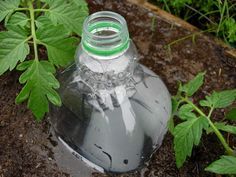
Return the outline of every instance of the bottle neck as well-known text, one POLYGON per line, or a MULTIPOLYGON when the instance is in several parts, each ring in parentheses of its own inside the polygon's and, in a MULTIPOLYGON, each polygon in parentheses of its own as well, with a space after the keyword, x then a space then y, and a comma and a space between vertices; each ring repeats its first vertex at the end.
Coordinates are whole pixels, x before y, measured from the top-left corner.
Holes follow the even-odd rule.
POLYGON ((82 39, 80 49, 77 53, 78 62, 78 66, 80 69, 80 74, 81 78, 87 81, 92 83, 96 87, 104 87, 106 88, 113 87, 124 84, 128 81, 130 76, 133 75, 136 60, 135 59, 136 49, 130 39, 125 19, 120 15, 113 12, 106 11, 102 11, 91 15, 85 20, 83 28, 82 39))
POLYGON ((126 52, 122 53, 119 53, 119 55, 113 56, 115 58, 106 58, 98 56, 94 56, 93 54, 83 53, 82 54, 79 58, 80 58, 79 65, 81 65, 81 64, 85 66, 90 70, 93 72, 98 73, 107 73, 116 74, 124 71, 131 63, 132 62, 130 58, 125 54, 126 52))
POLYGON ((115 58, 125 52, 129 47, 130 42, 129 37, 129 35, 126 22, 124 18, 118 14, 113 12, 107 11, 102 11, 91 15, 85 21, 83 27, 82 39, 81 43, 82 47, 87 53, 95 58, 102 59, 108 59, 115 58))
POLYGON ((93 86, 95 90, 99 90, 110 89, 121 85, 125 85, 129 81, 135 70, 136 65, 135 60, 130 60, 129 58, 125 57, 115 59, 111 60, 106 60, 102 61, 96 60, 90 59, 92 58, 80 57, 83 58, 79 67, 80 68, 79 73, 81 79, 86 81, 89 85, 93 86))

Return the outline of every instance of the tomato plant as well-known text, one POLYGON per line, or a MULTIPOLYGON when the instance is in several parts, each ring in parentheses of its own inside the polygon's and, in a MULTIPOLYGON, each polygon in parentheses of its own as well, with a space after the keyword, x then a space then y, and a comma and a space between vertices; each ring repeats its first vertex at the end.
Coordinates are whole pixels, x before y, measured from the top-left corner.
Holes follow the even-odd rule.
MULTIPOLYGON (((226 155, 221 157, 220 159, 214 162, 205 169, 209 171, 221 174, 236 174, 236 156, 235 149, 229 146, 229 145, 222 134, 221 131, 230 133, 236 135, 236 126, 230 125, 225 121, 217 122, 212 121, 212 114, 214 110, 226 108, 234 103, 236 99, 236 89, 221 91, 217 92, 213 90, 212 94, 206 96, 205 99, 197 101, 192 98, 193 96, 204 83, 204 77, 205 73, 199 73, 194 79, 185 84, 180 83, 178 91, 176 95, 172 97, 173 111, 173 116, 170 120, 169 125, 169 129, 174 137, 174 147, 177 167, 180 168, 186 160, 187 156, 191 156, 193 147, 199 145, 203 131, 205 130, 207 134, 211 133, 215 133, 225 150, 226 155), (179 117, 182 122, 176 125, 174 125, 173 117, 175 116, 179 117)), ((236 120, 236 116, 235 107, 226 115, 226 118, 232 121, 236 120)))
POLYGON ((56 68, 67 66, 74 58, 74 54, 78 43, 82 28, 83 21, 88 14, 88 10, 86 2, 83 0, 0 0, 0 21, 4 21, 5 31, 0 32, 0 76, 9 70, 11 71, 15 68, 20 71, 24 71, 20 77, 19 82, 25 85, 15 100, 19 103, 28 100, 28 108, 31 109, 37 120, 41 120, 45 114, 49 109, 49 102, 60 107, 61 103, 61 100, 59 95, 56 90, 60 85, 54 75, 56 71, 56 68), (46 49, 48 58, 40 58, 39 54, 39 50, 42 46, 46 49))

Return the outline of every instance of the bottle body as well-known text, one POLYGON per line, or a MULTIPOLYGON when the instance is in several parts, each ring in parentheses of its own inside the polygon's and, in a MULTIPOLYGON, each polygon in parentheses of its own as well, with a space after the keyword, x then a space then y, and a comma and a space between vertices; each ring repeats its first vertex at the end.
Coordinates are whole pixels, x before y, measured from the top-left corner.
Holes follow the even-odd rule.
POLYGON ((51 107, 51 122, 57 136, 72 149, 83 157, 87 163, 95 165, 106 171, 120 173, 134 170, 144 165, 145 162, 149 160, 151 155, 161 144, 164 136, 167 131, 167 122, 171 114, 171 104, 169 92, 160 78, 154 73, 144 66, 137 62, 137 52, 133 43, 129 40, 127 48, 112 56, 100 56, 88 52, 81 43, 76 56, 76 62, 57 76, 61 84, 59 92, 63 103, 62 107, 51 107))

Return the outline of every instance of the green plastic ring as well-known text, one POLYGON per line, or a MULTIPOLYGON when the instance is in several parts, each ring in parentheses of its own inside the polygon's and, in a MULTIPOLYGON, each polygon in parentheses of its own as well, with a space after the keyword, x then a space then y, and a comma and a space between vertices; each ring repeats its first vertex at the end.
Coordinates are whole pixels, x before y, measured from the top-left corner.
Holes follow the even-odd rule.
MULTIPOLYGON (((110 49, 105 49, 105 50, 101 48, 92 46, 87 43, 87 42, 83 40, 82 43, 83 48, 90 53, 101 56, 109 56, 114 55, 126 50, 129 46, 130 42, 130 40, 128 37, 127 40, 120 45, 116 47, 109 50, 110 49)), ((94 24, 93 24, 88 27, 89 32, 91 32, 95 29, 103 28, 105 27, 109 27, 119 30, 117 31, 121 31, 121 26, 119 24, 110 22, 98 22, 94 24)))

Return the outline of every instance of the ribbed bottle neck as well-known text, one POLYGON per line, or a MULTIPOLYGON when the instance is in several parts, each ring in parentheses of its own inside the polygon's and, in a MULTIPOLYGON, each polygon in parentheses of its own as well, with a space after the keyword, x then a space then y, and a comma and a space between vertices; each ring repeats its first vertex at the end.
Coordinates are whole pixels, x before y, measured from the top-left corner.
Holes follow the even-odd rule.
POLYGON ((124 18, 120 15, 116 13, 108 11, 100 11, 89 16, 85 21, 83 27, 82 39, 81 43, 84 50, 89 54, 93 55, 94 57, 98 56, 98 58, 104 57, 105 58, 112 58, 112 57, 120 55, 126 51, 129 47, 130 42, 129 37, 128 29, 127 28, 127 24, 124 18))

